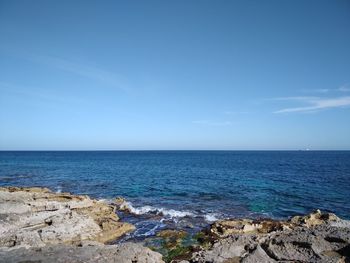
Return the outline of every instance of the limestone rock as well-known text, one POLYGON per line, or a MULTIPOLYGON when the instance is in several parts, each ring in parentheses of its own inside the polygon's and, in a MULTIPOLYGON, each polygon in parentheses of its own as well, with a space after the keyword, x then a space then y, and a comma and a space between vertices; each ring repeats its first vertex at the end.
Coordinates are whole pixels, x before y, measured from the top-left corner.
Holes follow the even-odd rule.
POLYGON ((241 263, 272 263, 277 262, 277 261, 270 257, 268 255, 264 249, 259 245, 257 245, 257 246, 252 252, 242 259, 241 263))
MULTIPOLYGON (((117 198, 112 206, 85 196, 73 195, 66 193, 54 193, 45 188, 30 188, 8 187, 0 189, 0 262, 8 262, 12 263, 23 262, 63 262, 76 263, 85 262, 158 263, 163 262, 160 254, 135 243, 125 243, 117 245, 104 245, 103 243, 113 240, 135 228, 131 225, 120 221, 115 212, 116 208, 128 211, 128 204, 123 198, 117 198)), ((213 223, 207 231, 200 232, 197 237, 199 244, 191 247, 183 246, 182 240, 187 237, 187 232, 175 230, 164 230, 159 232, 156 238, 163 239, 164 245, 172 252, 164 256, 167 261, 190 263, 251 263, 264 262, 268 263, 281 262, 328 262, 333 263, 350 262, 350 221, 341 219, 330 213, 323 213, 318 210, 306 216, 296 216, 287 221, 242 219, 222 220, 213 223)))
POLYGON ((117 209, 121 211, 130 212, 130 208, 129 204, 125 199, 121 197, 119 197, 115 198, 112 202, 112 206, 113 204, 117 209))
POLYGON ((54 193, 45 188, 39 188, 1 187, 0 192, 0 247, 26 246, 41 247, 50 244, 78 244, 85 240, 92 240, 102 242, 114 240, 120 236, 134 229, 132 225, 118 221, 119 219, 115 212, 115 208, 98 201, 91 199, 87 196, 72 195, 68 193, 54 193))
POLYGON ((208 250, 204 250, 194 253, 192 260, 194 262, 215 262, 220 263, 225 262, 229 260, 237 259, 237 260, 246 255, 250 248, 254 249, 256 245, 256 235, 239 235, 235 234, 227 238, 220 240, 213 244, 212 248, 208 250))
POLYGON ((295 217, 287 221, 281 221, 263 220, 257 221, 246 219, 223 220, 215 222, 210 228, 203 240, 211 240, 211 246, 194 253, 191 258, 190 262, 210 263, 257 262, 325 262, 350 262, 350 221, 341 219, 333 214, 323 213, 319 210, 308 215, 295 217))
POLYGON ((291 228, 290 227, 290 224, 286 222, 283 222, 271 220, 261 220, 261 221, 246 219, 234 219, 230 220, 220 220, 212 224, 210 230, 213 234, 217 236, 222 238, 234 234, 243 234, 248 233, 253 234, 262 233, 262 234, 291 228))
POLYGON ((80 246, 63 245, 47 246, 40 248, 34 248, 0 249, 0 262, 7 263, 33 262, 50 263, 54 262, 61 263, 116 263, 114 262, 123 263, 164 263, 160 254, 142 246, 140 244, 132 243, 126 243, 119 245, 94 245, 80 246))
POLYGON ((304 225, 308 227, 315 226, 315 225, 328 224, 332 222, 335 222, 340 221, 340 217, 339 219, 335 214, 329 213, 323 213, 319 210, 317 210, 305 216, 294 216, 290 221, 291 223, 299 225, 304 225))

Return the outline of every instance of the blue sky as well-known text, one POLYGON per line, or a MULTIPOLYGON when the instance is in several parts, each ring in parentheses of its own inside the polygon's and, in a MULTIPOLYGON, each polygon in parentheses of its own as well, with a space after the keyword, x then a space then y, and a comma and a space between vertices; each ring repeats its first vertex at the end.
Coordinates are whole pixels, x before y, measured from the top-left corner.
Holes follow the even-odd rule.
POLYGON ((48 150, 179 149, 265 149, 350 149, 350 2, 346 0, 324 1, 190 1, 34 1, 0 0, 0 150, 48 150))

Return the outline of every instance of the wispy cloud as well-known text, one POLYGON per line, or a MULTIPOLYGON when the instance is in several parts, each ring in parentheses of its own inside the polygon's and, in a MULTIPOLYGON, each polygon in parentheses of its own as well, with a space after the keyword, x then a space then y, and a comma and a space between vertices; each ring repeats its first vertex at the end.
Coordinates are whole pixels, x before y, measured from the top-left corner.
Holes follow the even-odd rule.
POLYGON ((349 106, 350 106, 350 96, 345 96, 343 97, 331 98, 327 98, 305 97, 292 97, 278 98, 276 99, 283 100, 293 100, 302 102, 308 104, 307 106, 299 107, 286 108, 273 112, 276 113, 282 113, 303 112, 313 112, 327 109, 344 107, 349 106))
POLYGON ((207 120, 195 120, 197 121, 193 121, 192 123, 201 125, 214 126, 228 126, 232 125, 232 122, 228 121, 219 121, 219 122, 207 120))
POLYGON ((224 111, 223 114, 230 115, 236 115, 243 114, 247 114, 250 112, 246 111, 224 111))
POLYGON ((117 73, 112 70, 107 69, 102 65, 97 65, 92 61, 81 61, 74 59, 57 56, 46 55, 38 54, 24 50, 6 46, 2 46, 0 42, 0 53, 4 53, 11 56, 47 66, 52 69, 57 69, 62 71, 69 72, 73 74, 96 82, 101 85, 117 88, 126 91, 131 91, 127 81, 122 75, 117 73))
POLYGON ((102 84, 107 84, 105 85, 112 86, 124 90, 129 90, 123 79, 119 74, 93 66, 75 62, 65 59, 57 57, 49 56, 41 56, 35 55, 37 56, 31 56, 30 59, 38 63, 44 64, 51 67, 78 75, 98 82, 102 84))
POLYGON ((346 84, 344 85, 343 85, 338 88, 328 89, 324 88, 318 89, 303 89, 302 92, 307 93, 311 93, 326 94, 336 92, 350 92, 350 85, 346 84))
POLYGON ((332 89, 321 88, 319 89, 303 89, 302 92, 309 93, 320 93, 324 94, 330 92, 331 90, 332 89))
POLYGON ((30 98, 37 102, 38 101, 42 101, 47 102, 51 105, 56 104, 75 105, 85 103, 84 99, 80 97, 78 98, 74 98, 71 96, 61 96, 57 94, 50 92, 50 89, 42 89, 30 86, 23 86, 15 84, 0 81, 0 92, 3 94, 8 94, 13 95, 17 97, 21 97, 26 99, 30 98))
POLYGON ((340 87, 339 86, 338 91, 345 92, 350 92, 350 85, 344 85, 340 87))
POLYGON ((293 96, 289 97, 280 97, 269 99, 269 100, 286 101, 308 101, 315 100, 319 99, 319 97, 309 96, 293 96))

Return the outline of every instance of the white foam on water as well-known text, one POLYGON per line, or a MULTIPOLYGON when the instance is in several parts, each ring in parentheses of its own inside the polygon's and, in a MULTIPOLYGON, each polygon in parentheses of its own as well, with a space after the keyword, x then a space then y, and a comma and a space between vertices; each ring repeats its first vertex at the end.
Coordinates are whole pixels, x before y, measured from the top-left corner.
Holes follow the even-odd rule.
POLYGON ((205 214, 204 217, 205 220, 210 223, 210 222, 214 222, 220 219, 218 218, 220 217, 217 213, 207 213, 209 214, 205 214))
POLYGON ((155 208, 151 206, 134 207, 131 203, 132 202, 124 202, 127 204, 125 204, 127 208, 128 208, 131 213, 138 215, 146 214, 151 212, 155 211, 155 208))
POLYGON ((147 236, 145 237, 155 235, 157 229, 160 228, 160 225, 155 225, 153 228, 144 233, 140 234, 137 235, 142 236, 147 236))
POLYGON ((179 210, 161 208, 150 206, 135 207, 129 202, 127 202, 127 207, 129 208, 130 212, 134 214, 139 215, 150 213, 161 214, 164 216, 167 216, 171 218, 183 217, 187 217, 187 216, 191 217, 195 216, 195 214, 191 212, 187 211, 177 211, 179 210))
POLYGON ((57 186, 56 191, 56 193, 61 193, 62 191, 62 187, 61 186, 57 186))
MULTIPOLYGON (((152 206, 149 205, 137 207, 133 205, 131 201, 124 201, 121 206, 126 209, 131 213, 135 215, 141 215, 150 214, 161 215, 160 223, 162 224, 165 220, 171 219, 176 225, 181 218, 189 217, 198 218, 202 218, 208 223, 212 223, 221 219, 223 219, 223 215, 218 213, 202 211, 199 213, 187 211, 183 211, 172 209, 168 209, 160 207, 152 206)), ((101 199, 98 201, 108 203, 113 203, 113 199, 101 199)), ((154 228, 148 231, 154 232, 158 227, 154 228)), ((148 235, 151 233, 145 233, 144 235, 148 235)))
POLYGON ((159 210, 163 215, 167 215, 171 217, 183 217, 190 216, 188 217, 195 216, 195 214, 191 212, 187 211, 179 211, 172 209, 169 210, 161 208, 159 210))

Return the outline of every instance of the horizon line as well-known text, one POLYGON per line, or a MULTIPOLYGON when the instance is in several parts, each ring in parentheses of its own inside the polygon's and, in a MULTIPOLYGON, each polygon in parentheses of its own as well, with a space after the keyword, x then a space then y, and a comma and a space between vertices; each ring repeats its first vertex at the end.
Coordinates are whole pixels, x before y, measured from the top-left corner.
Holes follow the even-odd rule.
POLYGON ((114 149, 110 150, 100 149, 95 149, 81 150, 77 149, 73 150, 72 149, 68 150, 64 149, 57 149, 45 150, 41 149, 33 150, 1 150, 0 148, 0 152, 129 152, 144 152, 165 151, 163 152, 170 151, 283 151, 308 152, 331 151, 350 151, 350 149, 114 149))

